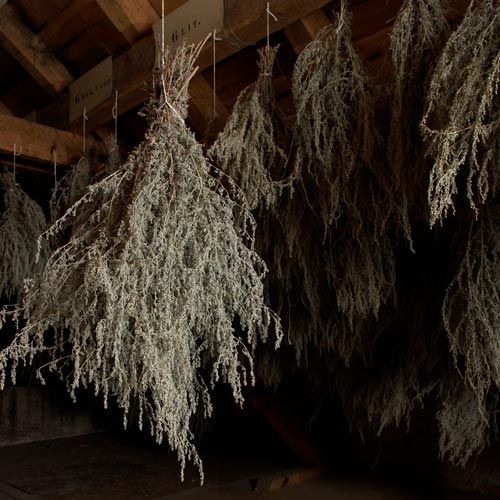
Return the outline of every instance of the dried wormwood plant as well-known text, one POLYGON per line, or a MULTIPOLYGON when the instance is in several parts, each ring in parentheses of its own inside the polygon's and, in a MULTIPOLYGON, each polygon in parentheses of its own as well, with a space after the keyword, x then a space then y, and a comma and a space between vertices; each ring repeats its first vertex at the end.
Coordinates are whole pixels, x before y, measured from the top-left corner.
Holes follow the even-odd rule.
POLYGON ((449 34, 449 29, 442 0, 406 0, 397 16, 391 34, 391 56, 395 74, 391 108, 390 130, 388 140, 388 159, 390 167, 394 174, 394 188, 399 200, 397 216, 404 233, 412 248, 411 212, 416 209, 420 211, 423 207, 419 195, 427 181, 428 171, 419 126, 423 115, 424 97, 429 84, 429 77, 445 44, 449 34))
POLYGON ((312 317, 319 318, 326 288, 329 299, 333 297, 353 328, 358 319, 365 319, 372 313, 376 316, 380 307, 392 293, 394 278, 392 250, 385 226, 391 208, 383 173, 378 165, 377 154, 380 145, 375 118, 375 104, 366 71, 352 44, 351 17, 347 10, 346 3, 342 2, 341 10, 334 24, 323 29, 298 58, 294 74, 293 88, 296 105, 297 170, 304 198, 301 203, 319 216, 319 227, 304 214, 308 209, 298 208, 295 200, 294 216, 288 216, 289 226, 286 231, 291 253, 295 254, 303 275, 304 292, 312 317), (294 225, 302 219, 306 226, 299 230, 294 225), (317 283, 326 278, 327 282, 321 291, 317 283), (311 250, 311 240, 316 240, 319 244, 311 250))
POLYGON ((238 98, 227 124, 209 151, 209 155, 223 171, 233 178, 246 195, 250 209, 262 208, 269 209, 275 208, 280 190, 284 187, 280 183, 281 178, 273 179, 273 175, 283 174, 275 167, 276 163, 283 164, 285 157, 284 151, 279 147, 274 122, 276 109, 272 78, 272 74, 277 48, 265 47, 259 51, 259 76, 256 82, 245 89, 238 98))
MULTIPOLYGON (((70 241, 52 255, 41 277, 25 295, 22 312, 28 321, 12 345, 1 354, 0 375, 4 378, 9 361, 14 379, 17 364, 31 361, 35 353, 45 351, 51 358, 50 368, 66 375, 68 389, 74 397, 78 386, 92 386, 105 400, 112 396, 124 410, 126 418, 132 400, 138 403, 140 426, 145 420, 158 443, 166 438, 171 448, 177 452, 182 472, 188 459, 197 466, 203 479, 202 465, 193 443, 190 421, 196 412, 211 413, 210 387, 218 381, 230 384, 236 402, 242 402, 241 385, 253 381, 252 352, 259 339, 265 340, 272 327, 280 337, 280 322, 264 303, 262 280, 266 272, 265 265, 253 250, 253 221, 245 208, 235 203, 219 180, 211 176, 202 149, 184 123, 188 102, 187 90, 201 46, 180 48, 155 76, 155 94, 148 106, 149 128, 144 141, 120 168, 91 186, 86 194, 64 217, 69 218, 83 210, 90 215, 73 228, 70 241), (49 326, 54 330, 52 345, 44 345, 44 335, 49 326), (235 228, 235 213, 248 222, 235 228)), ((56 232, 66 224, 63 218, 48 233, 56 232)))
MULTIPOLYGON (((498 198, 487 204, 477 221, 472 222, 464 255, 459 267, 458 272, 447 290, 443 306, 443 319, 455 365, 459 373, 463 372, 465 391, 474 396, 477 408, 476 412, 481 415, 484 421, 488 422, 487 399, 491 391, 500 389, 500 279, 499 275, 500 253, 500 204, 498 198)), ((461 450, 468 447, 455 438, 455 446, 461 450)), ((458 456, 459 452, 455 450, 448 450, 452 457, 458 456)), ((476 446, 479 450, 484 443, 476 442, 476 446)), ((463 440, 469 439, 467 435, 462 432, 463 440)), ((476 450, 467 450, 467 456, 476 450)))
POLYGON ((113 172, 119 168, 120 164, 120 154, 118 145, 114 137, 108 136, 104 141, 106 147, 107 155, 105 163, 102 165, 97 174, 94 173, 92 165, 97 162, 97 151, 91 149, 73 166, 65 173, 61 179, 57 180, 53 190, 50 202, 51 220, 51 224, 63 217, 67 210, 78 202, 85 194, 89 186, 95 181, 104 176, 113 172))
POLYGON ((442 379, 439 396, 443 405, 436 415, 440 430, 439 446, 441 458, 447 457, 451 463, 464 467, 473 454, 478 454, 487 446, 491 432, 491 424, 495 417, 496 409, 494 404, 489 407, 478 406, 477 396, 468 384, 456 373, 442 379))
POLYGON ((93 175, 89 158, 86 156, 79 160, 77 164, 71 167, 60 180, 57 181, 54 187, 50 201, 51 223, 53 223, 62 217, 68 208, 72 206, 85 194, 86 190, 91 183, 93 175))
POLYGON ((10 299, 19 295, 22 290, 24 280, 31 277, 39 271, 46 256, 46 247, 43 247, 40 262, 36 261, 38 237, 46 230, 46 219, 40 206, 27 195, 16 183, 13 175, 6 173, 1 175, 0 182, 3 192, 3 204, 4 210, 0 217, 0 252, 2 256, 0 264, 0 294, 10 299))
POLYGON ((431 210, 430 219, 431 225, 444 219, 454 204, 453 196, 458 193, 457 176, 462 169, 468 168, 467 183, 467 197, 472 208, 478 213, 478 205, 485 202, 490 191, 491 177, 499 175, 493 171, 499 168, 500 162, 498 142, 500 131, 500 108, 497 94, 500 81, 500 6, 496 0, 474 0, 458 28, 450 37, 435 69, 427 96, 425 113, 421 127, 434 163, 431 173, 428 196, 431 210))
POLYGON ((351 17, 347 10, 346 2, 342 2, 342 7, 334 24, 324 28, 312 43, 307 46, 297 59, 293 75, 293 92, 296 108, 296 137, 299 168, 299 176, 309 174, 318 189, 314 205, 326 228, 332 225, 341 214, 352 173, 361 163, 370 166, 374 149, 373 110, 366 72, 352 44, 351 17))

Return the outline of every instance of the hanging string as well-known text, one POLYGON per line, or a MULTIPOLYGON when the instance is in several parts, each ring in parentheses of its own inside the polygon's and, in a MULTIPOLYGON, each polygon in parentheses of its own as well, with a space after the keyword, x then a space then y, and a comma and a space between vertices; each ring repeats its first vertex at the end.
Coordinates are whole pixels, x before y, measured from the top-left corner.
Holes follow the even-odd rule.
POLYGON ((86 107, 84 107, 83 112, 82 121, 83 119, 83 156, 85 156, 86 152, 86 122, 88 119, 86 112, 86 107))
POLYGON ((216 57, 216 42, 222 40, 216 36, 216 30, 214 27, 213 34, 213 117, 214 121, 217 117, 216 102, 216 62, 217 64, 216 57))
POLYGON ((18 144, 14 143, 13 152, 13 169, 14 183, 16 180, 16 158, 22 154, 22 148, 20 147, 18 152, 17 150, 17 145, 18 144))
POLYGON ((162 0, 162 7, 161 5, 162 12, 162 16, 161 20, 162 24, 161 48, 161 56, 162 68, 166 67, 165 66, 165 19, 164 0, 162 0))
POLYGON ((278 18, 274 15, 270 9, 270 3, 268 0, 267 5, 266 11, 267 31, 267 47, 269 50, 270 46, 270 18, 272 17, 274 22, 278 22, 278 18))
POLYGON ((115 129, 115 144, 118 145, 118 92, 119 91, 115 90, 115 101, 114 105, 112 109, 112 114, 114 119, 115 129))
POLYGON ((54 189, 57 189, 57 152, 55 144, 52 148, 53 159, 53 163, 54 181, 54 189))

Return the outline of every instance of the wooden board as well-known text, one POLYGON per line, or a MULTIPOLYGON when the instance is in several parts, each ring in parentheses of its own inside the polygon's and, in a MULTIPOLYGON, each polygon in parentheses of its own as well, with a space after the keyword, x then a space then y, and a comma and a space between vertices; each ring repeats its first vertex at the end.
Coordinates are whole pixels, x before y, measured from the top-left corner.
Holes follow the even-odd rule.
POLYGON ((23 24, 16 11, 13 6, 7 4, 0 8, 0 42, 16 59, 41 86, 50 94, 54 94, 65 89, 73 79, 71 74, 53 55, 48 52, 43 44, 38 43, 34 34, 27 26, 23 24))
MULTIPOLYGON (((53 128, 35 123, 19 118, 0 114, 0 152, 7 154, 12 154, 14 150, 14 144, 16 144, 18 152, 21 148, 21 157, 48 163, 53 162, 53 156, 52 149, 56 147, 58 164, 66 165, 70 165, 76 162, 82 156, 83 144, 83 138, 70 132, 58 130, 53 128)), ((87 143, 87 147, 99 145, 94 141, 88 138, 87 143)))

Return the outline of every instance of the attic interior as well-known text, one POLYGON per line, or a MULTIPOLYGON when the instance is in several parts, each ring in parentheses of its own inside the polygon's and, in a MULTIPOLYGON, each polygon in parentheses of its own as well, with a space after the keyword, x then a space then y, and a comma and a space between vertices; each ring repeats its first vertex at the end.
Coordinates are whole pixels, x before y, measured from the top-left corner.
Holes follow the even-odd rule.
POLYGON ((500 1, 491 0, 0 0, 0 499, 95 499, 371 499, 390 500, 495 498, 500 496, 500 447, 497 437, 500 377, 500 1))

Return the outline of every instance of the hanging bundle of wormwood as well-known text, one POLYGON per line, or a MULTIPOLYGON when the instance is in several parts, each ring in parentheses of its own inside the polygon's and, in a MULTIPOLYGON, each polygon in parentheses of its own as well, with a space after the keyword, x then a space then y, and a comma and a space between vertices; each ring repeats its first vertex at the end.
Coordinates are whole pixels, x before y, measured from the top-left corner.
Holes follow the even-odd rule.
POLYGON ((113 172, 119 168, 120 164, 120 154, 118 144, 115 137, 107 136, 104 141, 107 153, 106 160, 100 167, 97 173, 93 171, 93 165, 98 163, 97 158, 98 151, 92 148, 73 166, 58 180, 56 181, 50 201, 51 223, 55 222, 63 216, 68 209, 76 204, 85 194, 88 188, 92 183, 105 175, 113 172))
POLYGON ((233 178, 245 194, 251 211, 257 208, 275 209, 281 187, 279 181, 281 172, 277 165, 283 166, 285 158, 284 152, 279 146, 279 140, 275 129, 276 107, 272 78, 272 74, 277 48, 266 47, 259 50, 259 76, 256 82, 248 87, 240 94, 225 128, 209 151, 209 155, 224 172, 233 178))
POLYGON ((93 174, 90 162, 86 155, 75 165, 70 168, 60 180, 56 181, 49 204, 51 216, 50 222, 53 223, 63 216, 67 209, 75 204, 84 194, 86 190, 91 183, 93 174))
POLYGON ((355 51, 352 42, 351 16, 344 1, 334 23, 323 29, 312 43, 304 49, 297 61, 293 76, 293 90, 296 107, 297 174, 304 199, 295 195, 291 205, 293 214, 287 217, 287 235, 291 251, 296 257, 303 275, 302 282, 304 296, 313 317, 320 319, 326 292, 329 311, 333 299, 353 330, 358 320, 377 315, 379 309, 391 296, 395 278, 392 249, 387 232, 386 222, 391 211, 391 201, 379 159, 380 144, 375 117, 374 99, 363 63, 355 51))
POLYGON ((293 93, 296 109, 296 139, 299 168, 302 174, 310 174, 318 190, 317 197, 309 199, 327 229, 338 219, 347 200, 346 195, 352 187, 350 182, 353 172, 361 165, 371 165, 375 146, 375 137, 373 127, 373 108, 367 75, 365 69, 352 44, 351 16, 347 9, 346 3, 342 2, 341 10, 333 24, 323 28, 312 43, 306 47, 297 60, 293 75, 293 93))
POLYGON ((197 465, 203 480, 202 466, 193 442, 190 421, 195 413, 209 416, 211 412, 210 387, 218 381, 230 384, 236 402, 242 402, 242 384, 253 381, 252 352, 259 339, 265 340, 273 328, 280 337, 280 322, 264 303, 262 280, 266 271, 264 263, 253 250, 253 223, 250 214, 242 208, 244 197, 241 193, 238 204, 234 202, 221 181, 212 176, 201 147, 185 124, 188 105, 188 84, 195 71, 194 65, 201 46, 180 48, 155 75, 154 85, 155 93, 146 109, 149 123, 145 139, 117 170, 91 186, 86 194, 48 231, 49 235, 64 227, 68 219, 87 213, 72 230, 70 241, 51 256, 42 275, 25 295, 21 312, 27 321, 11 346, 2 352, 0 359, 0 381, 3 385, 9 362, 14 380, 17 366, 32 359, 36 353, 43 352, 50 358, 49 369, 59 371, 66 379, 69 392, 75 397, 77 388, 91 386, 107 401, 111 396, 124 411, 126 420, 132 402, 139 408, 139 425, 147 424, 158 442, 166 439, 179 458, 182 474, 187 460, 197 465), (53 330, 52 341, 47 343, 46 330, 53 330), (248 223, 235 226, 235 216, 248 223))
POLYGON ((496 0, 473 0, 461 23, 450 37, 435 69, 426 100, 425 114, 421 126, 429 151, 434 163, 431 173, 428 196, 430 205, 430 225, 443 220, 454 205, 454 195, 458 194, 460 183, 458 177, 460 171, 467 169, 466 190, 470 205, 477 214, 479 205, 485 202, 489 194, 492 176, 499 175, 493 172, 499 169, 500 161, 498 142, 500 134, 500 109, 498 97, 498 89, 500 81, 500 6, 496 0))
POLYGON ((107 155, 105 163, 101 165, 97 172, 94 172, 92 165, 97 164, 97 151, 92 149, 63 175, 55 184, 49 204, 51 213, 50 224, 54 224, 63 217, 64 221, 64 230, 52 231, 50 242, 52 249, 64 245, 70 234, 72 227, 78 227, 81 221, 86 221, 94 208, 91 204, 79 205, 78 201, 82 199, 92 183, 117 170, 120 165, 120 152, 115 138, 107 137, 104 142, 106 147, 107 155), (71 216, 64 217, 67 211, 78 206, 78 211, 72 210, 71 216))
MULTIPOLYGON (((483 209, 478 220, 472 222, 466 242, 466 248, 457 273, 446 292, 442 313, 452 355, 458 372, 463 374, 463 391, 455 398, 457 410, 470 407, 475 401, 475 413, 479 415, 483 425, 474 429, 475 434, 481 428, 480 438, 470 436, 472 430, 451 428, 447 433, 449 437, 445 442, 444 451, 453 459, 465 462, 471 454, 482 449, 487 442, 491 411, 491 397, 500 390, 500 277, 499 273, 500 257, 500 200, 497 194, 483 209), (465 398, 471 402, 467 405, 461 401, 465 398)), ((442 419, 442 427, 447 428, 445 424, 450 419, 442 419)))
POLYGON ((388 142, 388 159, 390 167, 394 174, 394 190, 397 194, 398 200, 396 218, 413 250, 412 232, 410 219, 413 212, 420 213, 427 207, 426 199, 421 199, 422 188, 427 182, 428 170, 419 128, 419 124, 423 116, 424 97, 429 84, 429 79, 449 35, 449 29, 442 0, 406 0, 398 14, 392 30, 390 50, 394 71, 394 89, 392 97, 390 127, 388 142))
POLYGON ((6 173, 1 175, 0 182, 3 193, 3 211, 0 215, 0 278, 0 294, 9 299, 21 294, 24 280, 30 278, 39 271, 46 256, 46 246, 42 246, 42 254, 37 262, 37 240, 46 229, 46 220, 41 207, 26 194, 17 184, 13 175, 6 173))
MULTIPOLYGON (((350 145, 326 141, 334 134, 320 128, 316 147, 320 161, 314 162, 314 155, 300 174, 308 199, 300 199, 301 190, 297 189, 286 233, 294 241, 293 254, 298 260, 301 276, 294 276, 296 293, 290 300, 294 304, 284 317, 289 319, 290 363, 284 367, 266 353, 259 369, 268 384, 275 385, 287 377, 285 370, 299 370, 296 354, 320 400, 326 397, 340 398, 345 414, 353 429, 363 434, 373 429, 379 434, 392 425, 410 424, 412 413, 431 398, 440 406, 436 414, 440 432, 440 453, 454 463, 463 464, 485 446, 497 420, 500 365, 500 282, 498 276, 500 252, 500 214, 498 202, 499 172, 498 161, 490 163, 489 200, 473 224, 458 274, 449 287, 442 312, 440 304, 449 280, 444 262, 449 260, 446 232, 419 234, 420 251, 403 262, 405 251, 399 258, 397 289, 391 237, 384 216, 390 217, 394 204, 379 168, 376 137, 368 138, 375 153, 357 162, 339 200, 340 214, 330 229, 324 227, 329 221, 318 223, 314 213, 322 213, 316 198, 327 199, 328 191, 320 191, 327 183, 316 183, 314 169, 322 165, 323 144, 330 144, 330 155, 350 145), (389 297, 398 294, 398 312, 391 310, 389 297)), ((418 125, 424 113, 424 101, 433 67, 446 40, 448 29, 440 2, 419 0, 405 3, 397 21, 392 40, 393 61, 396 73, 389 156, 398 177, 394 185, 398 200, 406 194, 407 198, 396 219, 407 223, 406 233, 411 242, 410 215, 421 202, 410 190, 422 190, 427 168, 418 125)), ((305 51, 304 58, 319 75, 329 73, 329 66, 311 63, 315 51, 321 55, 322 35, 305 51)), ((299 152, 315 149, 300 142, 314 126, 302 128, 301 121, 315 123, 309 115, 297 117, 299 152)), ((320 102, 326 86, 317 86, 311 113, 324 109, 336 99, 320 102)), ((498 158, 498 135, 497 142, 491 141, 490 158, 498 158)), ((295 72, 313 80, 316 76, 299 68, 295 72)), ((299 80, 294 83, 299 104, 302 97, 299 80)), ((318 122, 319 127, 336 119, 329 116, 318 122)), ((350 99, 345 99, 339 109, 350 109, 350 99)), ((373 117, 364 117, 371 127, 376 128, 373 117)), ((360 135, 357 122, 347 124, 360 135)), ((338 24, 327 30, 338 34, 338 24)), ((485 23, 495 22, 490 14, 485 23)), ((363 87, 350 81, 353 88, 363 87)))

